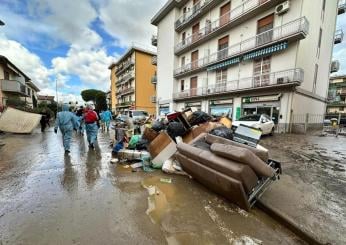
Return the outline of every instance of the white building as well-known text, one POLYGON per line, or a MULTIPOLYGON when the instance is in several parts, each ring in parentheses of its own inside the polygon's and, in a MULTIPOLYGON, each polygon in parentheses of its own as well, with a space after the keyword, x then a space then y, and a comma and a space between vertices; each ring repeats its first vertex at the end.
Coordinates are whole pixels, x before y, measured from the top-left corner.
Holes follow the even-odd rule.
MULTIPOLYGON (((153 18, 152 24, 158 26, 157 41, 154 37, 153 44, 157 44, 157 76, 158 112, 193 107, 213 114, 228 113, 234 120, 245 114, 264 113, 271 115, 281 125, 288 125, 293 114, 323 114, 325 110, 336 21, 337 14, 344 13, 344 5, 338 5, 338 0, 231 0, 169 0, 153 18)), ((283 132, 286 127, 280 127, 283 132)))

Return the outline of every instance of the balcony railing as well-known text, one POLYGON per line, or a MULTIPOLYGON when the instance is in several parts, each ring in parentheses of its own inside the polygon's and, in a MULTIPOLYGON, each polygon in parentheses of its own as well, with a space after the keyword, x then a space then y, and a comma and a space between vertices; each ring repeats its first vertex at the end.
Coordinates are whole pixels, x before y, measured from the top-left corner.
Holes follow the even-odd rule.
POLYGON ((130 60, 126 62, 121 66, 117 69, 116 74, 117 75, 124 71, 132 65, 134 65, 134 61, 130 60))
POLYGON ((304 77, 304 73, 302 69, 297 68, 295 69, 257 75, 251 76, 253 77, 241 78, 240 80, 236 80, 224 82, 214 85, 186 90, 173 94, 173 98, 176 100, 188 98, 193 97, 205 96, 209 96, 227 93, 254 90, 273 87, 293 85, 299 86, 303 81, 304 77))
POLYGON ((131 87, 127 88, 121 89, 117 91, 117 95, 124 95, 129 93, 133 93, 134 91, 134 87, 131 87))
POLYGON ((134 72, 130 72, 120 78, 117 82, 117 85, 121 85, 121 84, 125 83, 134 78, 134 72))
POLYGON ((151 61, 152 65, 157 65, 157 56, 155 55, 156 56, 152 56, 151 61))
POLYGON ((213 33, 230 24, 249 14, 263 5, 268 3, 268 5, 276 3, 280 1, 268 0, 247 0, 237 7, 212 22, 207 23, 206 26, 176 45, 175 49, 175 53, 178 54, 191 45, 203 39, 205 39, 213 33))
POLYGON ((18 81, 16 80, 12 80, 0 79, 1 86, 1 90, 4 92, 12 93, 17 94, 23 96, 28 96, 27 91, 27 87, 18 81))
POLYGON ((126 107, 130 106, 135 102, 133 101, 129 101, 125 102, 119 103, 116 105, 119 107, 126 107))
POLYGON ((157 46, 157 36, 156 35, 152 35, 151 42, 153 46, 157 46))
POLYGON ((343 38, 344 34, 342 29, 340 29, 335 32, 334 44, 338 44, 342 42, 343 40, 343 38))
POLYGON ((232 58, 253 50, 257 48, 261 48, 267 45, 286 40, 296 38, 296 39, 303 38, 307 35, 309 28, 309 24, 308 20, 304 17, 298 19, 278 27, 272 29, 233 45, 227 48, 214 53, 210 55, 195 61, 187 64, 174 70, 174 74, 176 77, 195 70, 199 70, 214 63, 220 62, 225 59, 232 58))
POLYGON ((216 3, 217 5, 217 1, 209 0, 202 0, 197 3, 188 11, 178 18, 178 19, 175 23, 175 29, 177 30, 181 30, 183 27, 185 25, 191 21, 196 17, 203 14, 206 10, 211 8, 212 6, 211 2, 212 3, 216 3))

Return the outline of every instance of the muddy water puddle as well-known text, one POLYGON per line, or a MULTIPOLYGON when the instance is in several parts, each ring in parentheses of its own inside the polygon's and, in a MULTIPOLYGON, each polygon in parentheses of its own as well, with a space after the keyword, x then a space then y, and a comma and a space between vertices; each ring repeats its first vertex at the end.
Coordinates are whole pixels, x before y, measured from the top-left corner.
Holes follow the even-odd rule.
POLYGON ((146 212, 153 224, 159 225, 161 229, 164 233, 168 244, 276 244, 280 243, 287 244, 293 244, 300 243, 296 237, 280 225, 268 217, 258 214, 259 211, 247 212, 232 204, 214 195, 192 180, 182 177, 167 177, 172 179, 172 183, 168 183, 162 182, 162 177, 158 176, 146 178, 142 181, 142 186, 147 189, 148 195, 147 201, 148 205, 146 212))

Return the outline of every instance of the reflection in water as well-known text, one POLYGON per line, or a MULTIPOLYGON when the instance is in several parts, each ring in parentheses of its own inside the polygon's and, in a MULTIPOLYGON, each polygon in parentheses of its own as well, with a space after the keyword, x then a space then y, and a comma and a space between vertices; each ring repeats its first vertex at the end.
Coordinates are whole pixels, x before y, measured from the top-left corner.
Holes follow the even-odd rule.
POLYGON ((62 183, 63 188, 69 192, 73 192, 76 187, 77 186, 78 186, 77 174, 73 167, 71 160, 71 158, 69 155, 65 155, 64 158, 64 171, 62 183))
POLYGON ((101 155, 101 151, 98 145, 97 144, 95 150, 91 149, 90 148, 87 154, 85 180, 87 185, 89 189, 92 189, 95 184, 95 182, 99 179, 100 175, 101 162, 100 160, 102 159, 101 155))

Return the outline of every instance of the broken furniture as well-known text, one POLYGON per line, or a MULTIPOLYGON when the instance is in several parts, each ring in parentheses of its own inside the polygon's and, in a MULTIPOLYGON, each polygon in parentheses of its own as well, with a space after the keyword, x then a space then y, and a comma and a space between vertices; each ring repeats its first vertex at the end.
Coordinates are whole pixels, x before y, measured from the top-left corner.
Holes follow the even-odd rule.
POLYGON ((223 196, 245 210, 249 210, 270 184, 278 178, 281 171, 281 163, 268 159, 268 152, 261 147, 257 148, 253 147, 212 135, 203 133, 188 144, 184 143, 180 143, 176 146, 178 151, 175 155, 185 171, 199 182, 219 194, 223 196))

